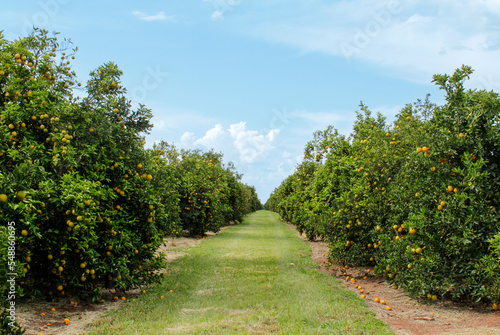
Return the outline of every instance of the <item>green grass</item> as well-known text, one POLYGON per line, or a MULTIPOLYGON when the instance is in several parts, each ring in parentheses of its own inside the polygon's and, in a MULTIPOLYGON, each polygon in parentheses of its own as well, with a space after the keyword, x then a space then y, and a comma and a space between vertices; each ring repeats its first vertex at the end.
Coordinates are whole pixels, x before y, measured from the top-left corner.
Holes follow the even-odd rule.
POLYGON ((394 334, 387 325, 374 317, 374 313, 368 310, 365 302, 353 293, 342 288, 337 279, 319 272, 318 267, 310 258, 311 248, 295 236, 294 232, 280 222, 276 214, 266 211, 259 211, 246 217, 243 223, 225 230, 218 235, 187 251, 186 256, 170 264, 168 274, 161 284, 149 290, 147 294, 134 302, 130 301, 122 308, 101 320, 93 329, 91 334, 268 334, 394 334), (159 299, 162 294, 166 299, 159 299))

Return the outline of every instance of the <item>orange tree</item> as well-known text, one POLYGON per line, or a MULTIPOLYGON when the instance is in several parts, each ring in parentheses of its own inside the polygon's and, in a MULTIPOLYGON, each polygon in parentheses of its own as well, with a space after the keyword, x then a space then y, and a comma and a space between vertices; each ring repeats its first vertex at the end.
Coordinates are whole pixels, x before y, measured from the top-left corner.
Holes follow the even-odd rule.
POLYGON ((290 212, 299 213, 302 206, 310 213, 304 225, 312 225, 330 244, 329 260, 348 265, 375 264, 377 273, 386 275, 388 280, 407 289, 412 295, 434 299, 446 297, 456 300, 490 300, 498 303, 499 297, 498 207, 499 191, 498 150, 499 136, 499 99, 495 92, 464 90, 463 82, 472 72, 470 68, 464 67, 457 70, 453 76, 437 75, 433 80, 446 91, 447 105, 437 107, 427 100, 408 105, 398 114, 393 127, 388 127, 382 117, 373 118, 369 110, 362 105, 349 142, 344 141, 321 146, 316 133, 314 141, 306 146, 306 159, 324 161, 307 188, 313 203, 291 207, 289 202, 294 190, 291 177, 270 196, 269 205, 286 219, 290 217, 290 212))
MULTIPOLYGON (((463 82, 473 71, 465 65, 451 76, 435 75, 434 80, 446 93, 447 104, 435 108, 431 119, 420 126, 421 134, 413 144, 412 151, 395 181, 399 187, 394 189, 393 198, 400 198, 398 202, 393 202, 394 224, 405 225, 404 238, 389 244, 379 268, 379 272, 386 272, 394 282, 408 289, 412 294, 430 298, 444 296, 457 300, 462 299, 477 301, 481 299, 499 301, 498 281, 499 265, 493 266, 491 260, 498 259, 498 251, 493 238, 500 230, 497 210, 499 195, 499 170, 498 145, 500 137, 499 121, 500 103, 497 93, 464 89, 463 82)), ((413 124, 398 121, 409 133, 414 132, 413 124)))
POLYGON ((143 135, 150 129, 151 112, 142 106, 134 111, 125 97, 125 89, 120 86, 121 71, 111 62, 92 72, 85 90, 87 95, 80 99, 73 97, 73 90, 79 86, 70 67, 72 55, 67 53, 69 41, 62 45, 44 31, 35 31, 30 37, 11 42, 1 39, 0 92, 0 158, 2 169, 0 176, 1 212, 0 216, 3 222, 16 221, 18 257, 27 264, 23 269, 26 275, 21 284, 30 291, 50 294, 73 292, 82 295, 89 294, 98 300, 103 285, 107 283, 119 288, 125 289, 151 283, 159 278, 155 271, 163 265, 162 258, 156 255, 156 249, 162 242, 162 234, 171 233, 179 223, 175 210, 169 207, 170 201, 176 201, 175 194, 155 193, 155 165, 143 148, 143 135))
POLYGON ((181 181, 179 186, 180 204, 180 216, 183 229, 193 236, 203 236, 207 231, 218 232, 223 225, 232 221, 239 221, 247 211, 255 209, 255 204, 258 200, 255 193, 249 195, 250 208, 246 208, 242 203, 245 199, 240 178, 231 167, 225 167, 222 161, 222 155, 212 151, 206 152, 183 150, 180 154, 178 160, 178 177, 181 181))

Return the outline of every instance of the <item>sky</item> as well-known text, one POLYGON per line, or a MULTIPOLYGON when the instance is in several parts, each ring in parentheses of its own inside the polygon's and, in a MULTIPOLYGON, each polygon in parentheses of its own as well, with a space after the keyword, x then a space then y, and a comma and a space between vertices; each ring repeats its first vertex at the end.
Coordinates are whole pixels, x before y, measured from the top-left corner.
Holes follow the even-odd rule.
POLYGON ((59 38, 69 38, 78 49, 73 66, 81 82, 86 82, 91 71, 109 61, 115 62, 124 73, 121 81, 135 107, 142 103, 153 111, 154 128, 146 137, 148 148, 161 139, 183 149, 213 150, 223 153, 225 162, 231 161, 243 176, 242 181, 255 187, 262 202, 301 163, 304 147, 316 131, 332 125, 343 134, 349 135, 361 100, 373 113, 380 112, 391 122, 402 107, 430 95, 431 103, 444 104, 444 94, 431 82, 434 74, 450 74, 464 63, 476 70, 466 87, 500 91, 500 0, 453 1, 443 0, 353 0, 349 1, 297 0, 160 0, 130 1, 26 0, 21 2, 7 1, 0 11, 0 28, 8 40, 29 35, 33 26, 60 33, 59 38))

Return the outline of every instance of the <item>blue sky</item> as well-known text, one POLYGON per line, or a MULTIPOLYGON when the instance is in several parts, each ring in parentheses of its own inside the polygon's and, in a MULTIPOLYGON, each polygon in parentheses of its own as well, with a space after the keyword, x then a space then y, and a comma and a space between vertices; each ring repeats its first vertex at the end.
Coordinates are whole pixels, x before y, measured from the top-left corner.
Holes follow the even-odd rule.
POLYGON ((292 172, 301 159, 304 145, 312 138, 312 133, 333 124, 341 133, 349 134, 360 102, 391 120, 404 105, 424 98, 428 92, 433 103, 443 103, 443 94, 431 82, 434 73, 451 73, 463 64, 471 65, 476 71, 468 85, 474 88, 500 91, 500 2, 493 0, 463 1, 369 0, 337 1, 307 0, 244 0, 122 1, 30 0, 4 3, 0 15, 0 29, 11 40, 28 34, 33 26, 59 32, 62 37, 70 38, 79 49, 73 65, 81 81, 86 82, 89 72, 105 62, 113 61, 124 71, 123 82, 134 104, 142 103, 153 110, 155 127, 147 139, 148 146, 161 139, 183 148, 213 149, 224 153, 225 159, 234 163, 246 183, 255 186, 262 201, 292 172))

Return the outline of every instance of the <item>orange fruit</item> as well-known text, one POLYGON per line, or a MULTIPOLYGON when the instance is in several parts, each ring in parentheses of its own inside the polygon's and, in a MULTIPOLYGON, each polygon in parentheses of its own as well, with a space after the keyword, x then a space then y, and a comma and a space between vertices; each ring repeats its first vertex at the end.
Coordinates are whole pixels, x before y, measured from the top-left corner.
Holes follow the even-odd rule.
POLYGON ((387 306, 386 309, 387 310, 389 311, 393 309, 389 306, 387 306))
POLYGON ((378 303, 379 301, 380 303, 380 299, 379 298, 375 298, 374 301, 378 303))
POLYGON ((385 305, 386 304, 385 300, 381 300, 380 303, 385 305))
POLYGON ((24 200, 26 196, 26 192, 24 191, 20 191, 16 193, 18 194, 16 195, 18 200, 22 201, 24 200))
POLYGON ((492 307, 492 309, 496 311, 497 310, 499 309, 499 305, 495 303, 494 303, 492 307))
POLYGON ((447 187, 447 189, 449 192, 453 192, 454 189, 453 186, 452 187, 451 185, 447 187))

